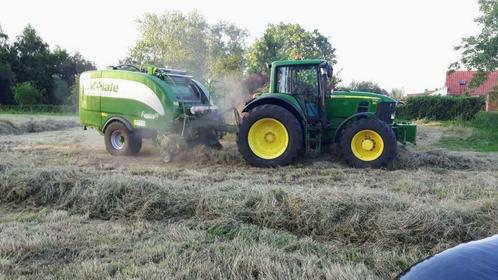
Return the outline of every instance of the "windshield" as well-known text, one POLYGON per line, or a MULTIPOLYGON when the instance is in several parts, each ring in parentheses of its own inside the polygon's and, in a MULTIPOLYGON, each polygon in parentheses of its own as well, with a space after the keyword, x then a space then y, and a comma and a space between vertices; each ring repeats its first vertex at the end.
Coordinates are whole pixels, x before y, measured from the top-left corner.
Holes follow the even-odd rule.
POLYGON ((286 93, 296 95, 318 95, 319 91, 318 92, 317 65, 306 65, 304 66, 281 66, 276 69, 277 73, 277 91, 280 93, 286 93))

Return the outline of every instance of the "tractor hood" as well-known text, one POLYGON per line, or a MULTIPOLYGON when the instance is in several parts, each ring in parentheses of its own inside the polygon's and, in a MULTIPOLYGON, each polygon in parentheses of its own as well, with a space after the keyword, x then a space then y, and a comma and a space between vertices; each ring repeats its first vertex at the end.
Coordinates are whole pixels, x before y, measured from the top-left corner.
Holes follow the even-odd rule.
POLYGON ((398 103, 398 100, 395 99, 388 96, 370 92, 354 91, 334 91, 331 95, 331 97, 355 98, 362 99, 360 98, 371 99, 375 99, 379 102, 393 102, 398 103))

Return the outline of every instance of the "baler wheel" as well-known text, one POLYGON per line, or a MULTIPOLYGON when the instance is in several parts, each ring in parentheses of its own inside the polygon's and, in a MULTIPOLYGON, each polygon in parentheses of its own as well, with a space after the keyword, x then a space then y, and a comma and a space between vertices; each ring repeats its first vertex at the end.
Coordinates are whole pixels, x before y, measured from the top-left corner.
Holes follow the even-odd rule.
POLYGON ((141 137, 128 129, 121 121, 115 121, 110 123, 105 130, 105 143, 107 151, 111 154, 117 156, 122 156, 134 154, 138 153, 141 149, 142 141, 141 137))

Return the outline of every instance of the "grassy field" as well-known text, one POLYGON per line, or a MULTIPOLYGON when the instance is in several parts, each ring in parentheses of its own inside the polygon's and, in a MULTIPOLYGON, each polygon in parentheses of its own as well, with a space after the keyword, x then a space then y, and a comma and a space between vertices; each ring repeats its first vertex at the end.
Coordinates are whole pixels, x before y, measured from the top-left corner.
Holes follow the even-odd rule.
POLYGON ((94 130, 84 131, 77 125, 77 117, 39 117, 0 115, 0 261, 0 279, 110 279, 383 279, 392 278, 418 260, 462 242, 486 237, 498 231, 498 154, 467 151, 449 151, 438 147, 442 136, 470 134, 468 128, 442 127, 432 123, 420 126, 417 146, 400 146, 397 160, 388 170, 358 170, 347 167, 335 154, 333 149, 319 158, 304 160, 292 166, 270 169, 261 169, 248 166, 239 156, 232 138, 225 140, 223 151, 213 151, 202 148, 193 149, 176 156, 171 163, 165 163, 158 150, 148 142, 138 157, 116 158, 106 153, 101 136, 94 130))
POLYGON ((441 138, 440 142, 440 146, 455 150, 470 150, 482 152, 498 152, 498 112, 480 112, 473 121, 461 122, 456 124, 446 123, 443 125, 450 126, 457 126, 461 128, 467 128, 467 132, 471 132, 455 135, 451 135, 441 138))

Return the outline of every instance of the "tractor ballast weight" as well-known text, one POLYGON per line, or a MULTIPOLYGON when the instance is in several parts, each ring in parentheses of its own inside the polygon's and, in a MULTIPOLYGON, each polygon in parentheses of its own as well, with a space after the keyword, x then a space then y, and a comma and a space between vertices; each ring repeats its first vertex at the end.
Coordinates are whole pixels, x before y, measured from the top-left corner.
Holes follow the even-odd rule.
POLYGON ((416 128, 414 124, 394 122, 395 112, 398 101, 388 96, 368 92, 350 91, 329 91, 329 81, 332 77, 332 66, 324 59, 277 61, 271 64, 269 92, 258 94, 246 103, 242 111, 244 115, 239 125, 237 141, 239 150, 248 162, 257 166, 276 166, 290 163, 302 154, 315 155, 320 154, 322 144, 337 144, 340 152, 348 163, 356 167, 382 167, 390 164, 397 154, 397 143, 415 142, 416 128))
POLYGON ((187 141, 201 141, 210 146, 219 147, 218 139, 222 137, 226 128, 224 121, 216 106, 212 105, 207 88, 182 71, 178 70, 150 67, 142 69, 129 65, 122 65, 107 70, 84 72, 80 77, 79 102, 80 122, 87 127, 92 127, 105 135, 106 148, 112 155, 126 155, 139 153, 143 138, 152 138, 159 132, 183 134, 187 141))

